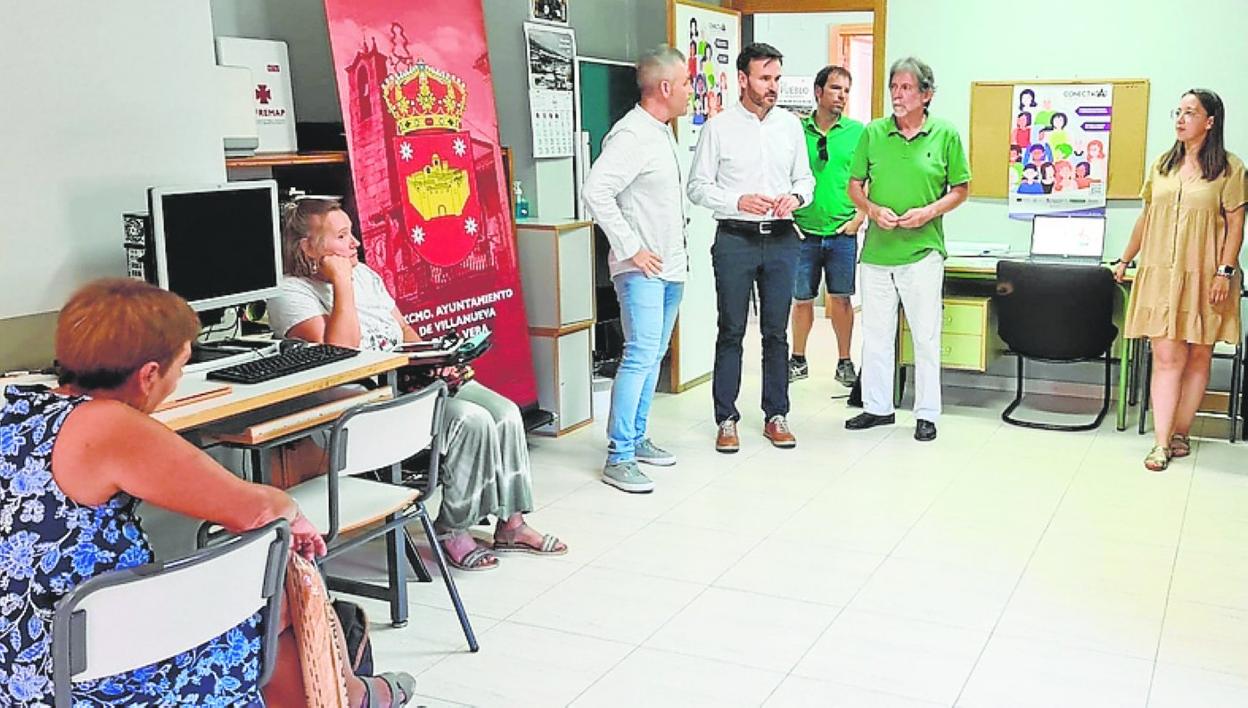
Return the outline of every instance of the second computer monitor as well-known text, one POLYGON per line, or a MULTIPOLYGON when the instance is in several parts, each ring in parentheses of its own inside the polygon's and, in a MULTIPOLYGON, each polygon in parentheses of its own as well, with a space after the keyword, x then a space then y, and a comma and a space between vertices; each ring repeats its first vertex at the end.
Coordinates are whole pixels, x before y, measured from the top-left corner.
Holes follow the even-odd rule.
POLYGON ((157 278, 156 284, 182 296, 198 311, 240 305, 277 296, 283 272, 276 183, 271 179, 194 187, 155 187, 149 190, 149 197, 157 278))

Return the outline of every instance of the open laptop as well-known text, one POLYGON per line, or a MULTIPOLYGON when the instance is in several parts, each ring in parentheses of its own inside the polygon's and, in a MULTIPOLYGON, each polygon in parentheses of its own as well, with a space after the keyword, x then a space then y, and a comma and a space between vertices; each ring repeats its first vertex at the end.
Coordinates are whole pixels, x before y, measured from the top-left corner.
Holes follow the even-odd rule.
POLYGON ((1106 219, 1102 216, 1070 216, 1036 215, 1033 219, 1030 253, 1030 261, 1088 265, 1099 265, 1103 262, 1106 219))

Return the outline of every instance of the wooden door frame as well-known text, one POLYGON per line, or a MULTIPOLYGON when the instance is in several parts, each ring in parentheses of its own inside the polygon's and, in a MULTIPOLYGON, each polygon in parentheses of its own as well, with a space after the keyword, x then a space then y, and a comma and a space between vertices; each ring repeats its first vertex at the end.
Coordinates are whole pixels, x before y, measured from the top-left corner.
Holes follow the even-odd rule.
POLYGON ((887 17, 887 0, 723 0, 723 8, 737 10, 743 14, 778 13, 856 12, 869 11, 873 13, 872 31, 873 37, 873 62, 872 105, 875 116, 884 116, 884 100, 886 85, 885 33, 887 17))
POLYGON ((850 37, 871 36, 874 40, 874 28, 872 24, 862 23, 848 23, 829 26, 829 63, 841 65, 848 68, 848 57, 844 54, 845 47, 850 37))

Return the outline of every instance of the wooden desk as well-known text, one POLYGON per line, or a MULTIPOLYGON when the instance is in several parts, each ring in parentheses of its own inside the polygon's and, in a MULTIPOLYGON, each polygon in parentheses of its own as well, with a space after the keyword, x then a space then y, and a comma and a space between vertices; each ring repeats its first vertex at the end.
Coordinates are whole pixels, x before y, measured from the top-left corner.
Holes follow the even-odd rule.
MULTIPOLYGON (((986 256, 955 256, 947 259, 945 263, 945 276, 947 280, 981 281, 988 280, 995 280, 997 263, 1002 260, 1026 260, 1026 256, 1018 256, 1005 258, 986 256)), ((1126 430, 1126 425, 1129 385, 1128 380, 1131 369, 1134 349, 1132 342, 1123 336, 1120 328, 1118 349, 1120 361, 1116 428, 1120 431, 1126 430)), ((1124 280, 1118 287, 1122 295, 1122 310, 1120 314, 1125 317, 1135 271, 1127 270, 1124 280)))
MULTIPOLYGON (((392 378, 391 373, 410 363, 406 355, 381 352, 362 352, 352 358, 256 384, 233 384, 229 394, 155 413, 153 417, 178 433, 333 387, 376 376, 392 378)), ((178 390, 192 390, 203 385, 207 372, 198 372, 184 376, 178 390)))
MULTIPOLYGON (((1003 260, 1025 261, 1029 258, 1025 255, 1003 257, 991 256, 952 256, 945 260, 945 269, 946 277, 973 279, 995 280, 997 264, 1003 260)), ((1126 273, 1123 285, 1129 285, 1133 280, 1135 273, 1135 269, 1129 269, 1126 273)))

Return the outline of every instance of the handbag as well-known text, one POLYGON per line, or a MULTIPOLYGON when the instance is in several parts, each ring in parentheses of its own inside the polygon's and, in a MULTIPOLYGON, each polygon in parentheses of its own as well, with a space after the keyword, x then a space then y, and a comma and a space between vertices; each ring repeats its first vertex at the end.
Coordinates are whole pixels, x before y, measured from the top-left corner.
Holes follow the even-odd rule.
POLYGON ((337 639, 341 631, 335 612, 331 611, 326 589, 316 566, 293 552, 289 557, 285 583, 285 602, 298 649, 306 706, 310 708, 345 708, 349 706, 345 678, 347 657, 339 655, 337 639))
POLYGON ((362 606, 352 602, 339 599, 332 602, 333 609, 338 618, 347 646, 348 662, 354 674, 358 676, 370 676, 374 674, 374 667, 368 617, 362 606))

